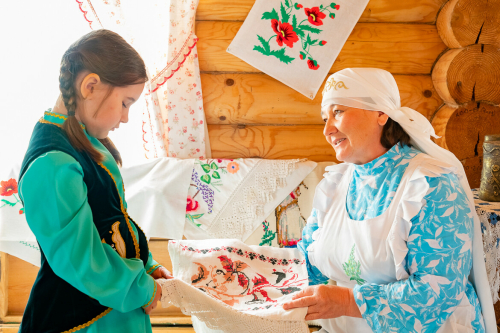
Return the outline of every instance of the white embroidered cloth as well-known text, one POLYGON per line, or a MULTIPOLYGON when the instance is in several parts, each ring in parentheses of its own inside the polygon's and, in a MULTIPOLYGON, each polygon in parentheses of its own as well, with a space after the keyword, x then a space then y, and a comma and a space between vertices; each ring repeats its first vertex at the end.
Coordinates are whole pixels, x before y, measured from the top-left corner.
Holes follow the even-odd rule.
POLYGON ((485 255, 486 269, 492 297, 494 305, 499 300, 500 282, 500 249, 499 245, 500 237, 500 224, 498 223, 500 219, 500 202, 488 202, 479 199, 479 193, 477 189, 473 189, 472 192, 474 197, 475 207, 481 223, 481 227, 483 238, 483 247, 485 255))
POLYGON ((258 69, 296 90, 309 98, 313 99, 366 6, 369 0, 350 1, 344 0, 305 0, 301 1, 283 0, 277 1, 257 0, 227 51, 258 69))
POLYGON ((245 240, 278 205, 289 193, 293 191, 314 168, 316 163, 310 161, 288 160, 241 159, 230 160, 215 159, 196 161, 194 167, 188 195, 188 201, 186 215, 186 224, 184 234, 187 239, 197 239, 220 238, 245 240))
POLYGON ((162 307, 173 305, 180 307, 184 314, 195 316, 211 330, 218 330, 229 333, 239 332, 272 333, 282 333, 308 332, 308 328, 304 319, 308 308, 299 308, 288 311, 283 310, 282 304, 290 300, 293 294, 308 286, 308 279, 305 259, 297 249, 282 249, 270 247, 249 246, 237 240, 217 240, 190 241, 186 240, 169 242, 169 253, 171 257, 175 279, 162 281, 162 307))

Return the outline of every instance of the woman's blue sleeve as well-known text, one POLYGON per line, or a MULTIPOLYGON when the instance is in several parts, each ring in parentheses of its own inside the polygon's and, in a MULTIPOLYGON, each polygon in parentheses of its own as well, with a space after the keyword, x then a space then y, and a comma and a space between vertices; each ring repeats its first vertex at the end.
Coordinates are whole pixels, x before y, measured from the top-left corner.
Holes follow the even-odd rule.
POLYGON ((314 285, 323 284, 327 283, 329 279, 324 275, 321 272, 317 267, 313 266, 309 260, 308 255, 307 249, 313 242, 312 235, 318 228, 317 215, 317 211, 313 208, 310 216, 307 221, 307 223, 302 232, 302 239, 298 242, 297 247, 304 255, 306 259, 308 275, 309 277, 309 285, 314 285))
MULTIPOLYGON (((354 286, 354 297, 362 315, 374 332, 436 332, 448 318, 466 295, 471 286, 467 279, 472 266, 472 258, 473 220, 468 203, 468 199, 455 174, 446 174, 438 177, 425 177, 430 187, 424 199, 422 209, 411 221, 411 226, 407 242, 408 251, 406 261, 406 268, 409 278, 388 284, 367 284, 354 286)), ((476 310, 476 319, 472 323, 476 332, 484 332, 480 318, 480 310, 476 310)))

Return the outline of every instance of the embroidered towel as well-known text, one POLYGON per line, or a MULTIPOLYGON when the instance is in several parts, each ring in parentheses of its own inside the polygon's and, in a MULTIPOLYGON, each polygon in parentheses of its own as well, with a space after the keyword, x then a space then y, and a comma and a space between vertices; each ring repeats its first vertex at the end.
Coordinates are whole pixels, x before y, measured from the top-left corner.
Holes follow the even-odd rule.
POLYGON ((201 241, 177 240, 169 241, 169 252, 172 262, 175 279, 162 281, 162 307, 173 305, 180 307, 184 313, 194 315, 210 329, 220 330, 224 332, 271 332, 282 333, 309 332, 304 319, 308 308, 300 308, 288 311, 283 310, 282 304, 291 299, 292 295, 309 285, 305 259, 297 249, 283 249, 268 247, 248 246, 238 240, 202 240, 201 241))
POLYGON ((242 26, 228 48, 227 51, 258 69, 296 90, 309 98, 313 99, 366 6, 369 0, 358 0, 354 1, 340 0, 283 0, 277 1, 257 0, 242 26))
POLYGON ((309 161, 291 160, 238 159, 233 160, 212 159, 196 161, 193 172, 187 200, 186 223, 184 234, 187 239, 197 239, 220 238, 245 240, 292 190, 296 188, 300 183, 315 167, 317 163, 309 161))

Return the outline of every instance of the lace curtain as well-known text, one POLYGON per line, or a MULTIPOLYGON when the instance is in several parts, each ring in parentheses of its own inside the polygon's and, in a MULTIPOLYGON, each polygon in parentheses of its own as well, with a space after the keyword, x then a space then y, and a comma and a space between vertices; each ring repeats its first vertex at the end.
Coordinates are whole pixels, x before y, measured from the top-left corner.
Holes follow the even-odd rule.
POLYGON ((158 0, 148 1, 118 0, 76 0, 83 16, 92 29, 104 28, 117 32, 136 48, 145 61, 150 79, 146 85, 144 96, 145 104, 142 120, 142 139, 146 157, 151 158, 161 157, 196 158, 205 158, 210 155, 206 123, 204 113, 196 43, 198 39, 194 33, 195 14, 199 0, 180 1, 176 0, 162 1, 158 0))

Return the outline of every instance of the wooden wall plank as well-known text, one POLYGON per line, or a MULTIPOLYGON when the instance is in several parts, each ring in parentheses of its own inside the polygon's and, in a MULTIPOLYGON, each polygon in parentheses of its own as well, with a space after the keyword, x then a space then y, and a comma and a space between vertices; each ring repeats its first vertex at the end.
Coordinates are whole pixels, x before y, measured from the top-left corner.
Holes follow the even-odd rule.
MULTIPOLYGON (((442 40, 438 33, 436 26, 427 24, 410 24, 388 23, 357 23, 347 40, 350 41, 392 42, 440 43, 442 40)), ((196 34, 200 39, 211 40, 232 40, 240 29, 242 22, 212 21, 202 21, 196 23, 196 34)))
MULTIPOLYGON (((373 67, 385 69, 394 74, 430 74, 432 66, 437 58, 446 48, 443 42, 436 39, 435 27, 422 25, 365 24, 355 31, 353 37, 346 42, 330 71, 334 72, 347 67, 373 67), (405 26, 412 26, 410 36, 409 40, 404 39, 405 26), (430 41, 418 41, 418 36, 423 36, 424 40, 430 41)), ((241 25, 241 22, 198 22, 197 27, 197 34, 200 39, 197 45, 199 55, 200 71, 205 72, 260 72, 260 71, 238 58, 225 51, 241 25)))
MULTIPOLYGON (((311 100, 280 82, 264 74, 202 74, 201 79, 203 90, 204 108, 208 124, 299 124, 303 125, 308 124, 323 125, 320 115, 322 85, 315 99, 311 100)), ((400 90, 402 105, 416 109, 430 119, 438 107, 443 103, 439 96, 434 89, 430 75, 396 75, 395 78, 400 90)))
MULTIPOLYGON (((362 22, 406 22, 435 23, 438 12, 443 5, 448 0, 371 0, 365 9, 359 21, 362 22)), ((248 13, 256 0, 241 0, 237 1, 231 0, 201 0, 198 6, 196 18, 198 21, 209 20, 225 20, 244 21, 248 13)))
POLYGON ((8 267, 7 254, 0 251, 0 318, 4 318, 8 312, 8 277, 7 275, 8 271, 8 267))
POLYGON ((270 159, 281 159, 308 158, 313 161, 330 161, 337 162, 333 148, 327 143, 322 133, 323 129, 323 125, 303 125, 281 126, 249 126, 227 125, 208 125, 212 151, 212 157, 217 158, 247 158, 256 157, 270 159))

